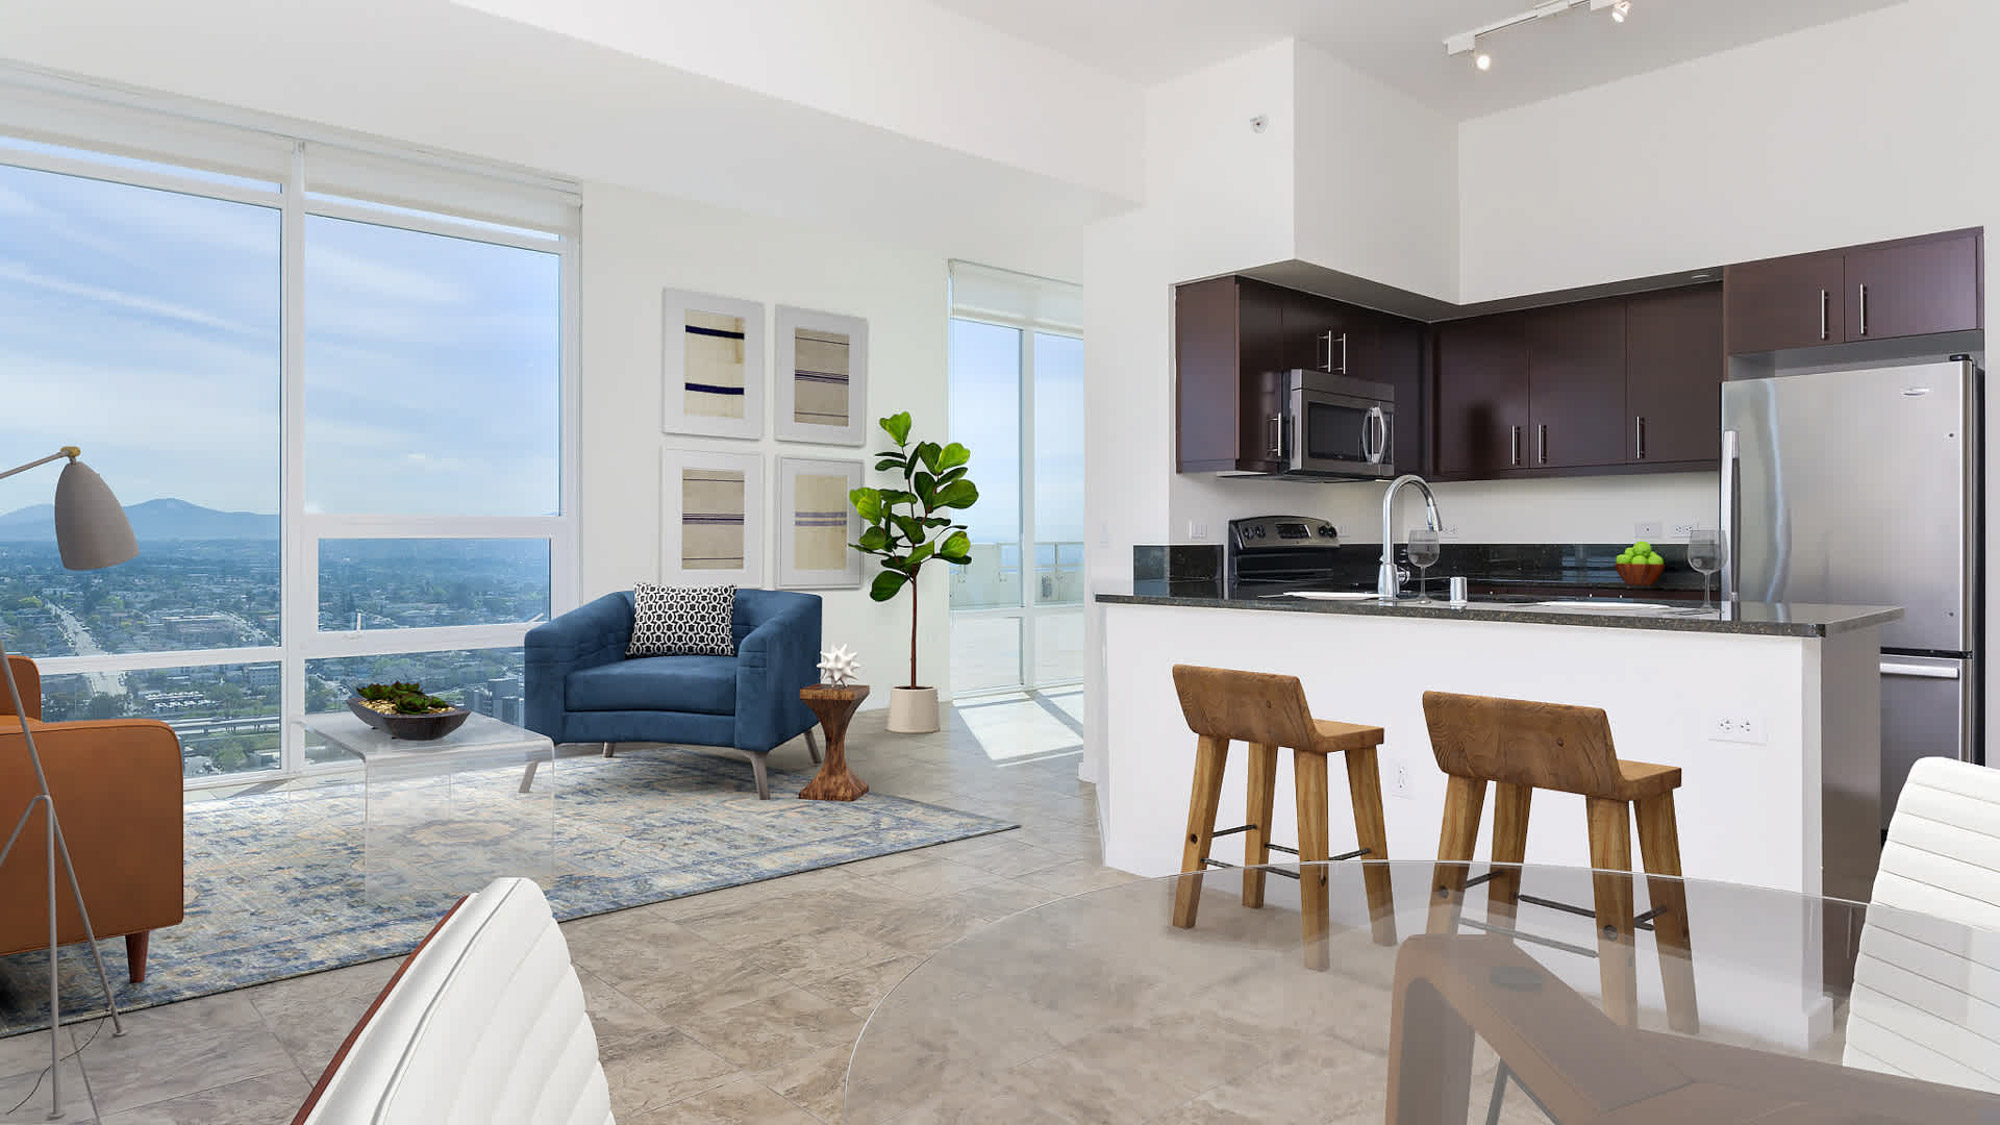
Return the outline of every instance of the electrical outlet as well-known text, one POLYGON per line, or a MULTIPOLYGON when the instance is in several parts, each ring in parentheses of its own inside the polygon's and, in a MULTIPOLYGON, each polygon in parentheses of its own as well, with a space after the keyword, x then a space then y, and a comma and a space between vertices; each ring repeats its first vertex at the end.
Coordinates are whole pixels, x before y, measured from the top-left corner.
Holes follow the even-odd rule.
POLYGON ((1691 537, 1696 528, 1694 524, 1685 524, 1677 523, 1672 526, 1672 533, 1674 538, 1681 539, 1685 539, 1691 537))
POLYGON ((1205 521, 1191 520, 1188 524, 1188 537, 1191 542, 1206 542, 1209 537, 1209 526, 1205 521))
POLYGON ((1439 532, 1440 540, 1445 541, 1451 541, 1459 539, 1460 535, 1460 530, 1458 526, 1454 524, 1447 524, 1440 527, 1439 532))
POLYGON ((1734 710, 1727 712, 1711 713, 1705 722, 1706 737, 1710 741, 1757 745, 1763 745, 1767 743, 1766 722, 1762 715, 1746 710, 1734 710))
POLYGON ((1102 547, 1109 547, 1111 543, 1111 533, 1108 521, 1100 521, 1097 537, 1097 546, 1102 547))
POLYGON ((1411 789, 1411 782, 1409 770, 1407 763, 1397 760, 1393 765, 1391 784, 1392 796, 1404 799, 1413 799, 1414 795, 1411 789))
POLYGON ((1650 541, 1661 537, 1661 524, 1656 521, 1645 521, 1634 524, 1634 539, 1650 541))

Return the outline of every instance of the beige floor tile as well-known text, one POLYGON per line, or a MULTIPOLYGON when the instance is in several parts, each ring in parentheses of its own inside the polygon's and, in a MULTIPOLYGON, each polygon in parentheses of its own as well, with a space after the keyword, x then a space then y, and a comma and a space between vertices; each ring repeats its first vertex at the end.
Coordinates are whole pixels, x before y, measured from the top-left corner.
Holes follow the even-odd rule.
POLYGON ((818 1118, 753 1079, 747 1077, 677 1102, 628 1123, 632 1125, 819 1125, 818 1118))
POLYGON ((836 926, 756 946, 746 951, 746 955, 776 972, 795 977, 818 978, 845 973, 902 957, 906 951, 854 929, 836 926))
POLYGON ((853 1042, 864 1022, 862 1016, 789 984, 783 992, 718 1012, 703 1014, 683 1020, 679 1026, 704 1046, 744 1069, 785 1065, 828 1046, 853 1042))
POLYGON ((376 992, 359 992, 305 1001, 278 1001, 266 998, 253 1001, 276 1041, 302 1073, 317 1078, 375 999, 376 992))
POLYGON ((81 1055, 96 1094, 99 1111, 106 1115, 274 1073, 298 1073, 297 1066, 246 995, 230 993, 137 1012, 124 1017, 128 1034, 115 1038, 107 1025, 92 1038, 93 1026, 80 1024, 74 1033, 84 1046, 81 1055))
MULTIPOLYGON (((0 1079, 0 1124, 15 1125, 46 1122, 53 1104, 53 1092, 47 1074, 48 1061, 45 1057, 39 1067, 0 1079)), ((82 1066, 75 1058, 66 1058, 62 1065, 62 1092, 65 1125, 74 1122, 90 1123, 94 1120, 88 1099, 82 1066)))
POLYGON ((300 1074, 279 1072, 108 1115, 101 1125, 262 1125, 289 1120, 310 1092, 312 1086, 300 1074))
POLYGON ((847 1069, 852 1053, 851 1045, 843 1043, 820 1050, 784 1065, 754 1073, 758 1081, 824 1122, 841 1122, 847 1069))
POLYGON ((833 975, 805 976, 798 973, 787 973, 787 979, 824 1000, 850 1010, 869 1011, 911 972, 924 962, 925 958, 915 954, 904 954, 891 960, 833 975))
POLYGON ((614 1115, 622 1121, 739 1079, 743 1071, 678 1029, 666 1029, 600 1041, 600 1056, 610 1091, 614 1115))

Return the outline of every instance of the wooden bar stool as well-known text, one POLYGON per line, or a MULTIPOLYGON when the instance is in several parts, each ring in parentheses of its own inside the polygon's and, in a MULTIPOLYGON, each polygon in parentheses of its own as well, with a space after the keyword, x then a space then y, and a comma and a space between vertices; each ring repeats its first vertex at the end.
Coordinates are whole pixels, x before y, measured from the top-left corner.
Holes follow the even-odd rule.
MULTIPOLYGON (((1658 948, 1670 1027, 1693 1035, 1699 1028, 1673 791, 1681 785, 1680 768, 1617 759, 1607 715, 1595 708, 1427 691, 1422 699, 1435 757, 1448 782, 1429 925, 1432 934, 1457 931, 1488 781, 1496 784, 1492 859, 1495 864, 1523 863, 1532 791, 1540 788, 1585 796, 1593 889, 1603 1001, 1607 1014, 1627 1026, 1636 1023, 1635 927, 1651 927, 1658 948), (1629 822, 1635 813, 1653 909, 1635 919, 1629 822)), ((1519 870, 1497 870, 1487 877, 1490 913, 1510 928, 1519 900, 1578 913, 1583 909, 1521 895, 1519 870)))
MULTIPOLYGON (((1243 905, 1254 908, 1263 906, 1267 863, 1273 850, 1295 855, 1303 865, 1366 856, 1371 860, 1388 860, 1376 748, 1384 741, 1382 728, 1312 719, 1299 679, 1282 675, 1175 665, 1173 675, 1187 724, 1199 736, 1182 869, 1171 919, 1177 928, 1195 925, 1204 869, 1236 866, 1209 857, 1215 836, 1245 833, 1243 905), (1329 856, 1328 799, 1328 755, 1344 753, 1359 849, 1336 857, 1329 856), (1251 823, 1217 832, 1215 824, 1229 747, 1234 739, 1250 744, 1247 807, 1251 823), (1299 844, 1297 851, 1269 842, 1279 747, 1293 749, 1299 844)), ((1322 867, 1301 867, 1302 935, 1306 967, 1324 970, 1328 964, 1327 938, 1330 926, 1327 871, 1322 867)), ((1390 870, 1373 863, 1363 871, 1374 939, 1382 945, 1396 944, 1390 870)))

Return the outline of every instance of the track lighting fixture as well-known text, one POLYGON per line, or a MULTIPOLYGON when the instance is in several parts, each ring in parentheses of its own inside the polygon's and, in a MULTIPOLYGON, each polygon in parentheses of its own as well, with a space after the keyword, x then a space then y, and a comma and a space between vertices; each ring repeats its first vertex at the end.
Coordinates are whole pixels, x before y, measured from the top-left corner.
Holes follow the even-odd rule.
POLYGON ((1522 24, 1563 14, 1575 7, 1588 4, 1590 11, 1609 10, 1614 21, 1623 24, 1632 8, 1632 0, 1545 0, 1527 10, 1468 31, 1447 37, 1444 43, 1448 56, 1472 53, 1474 64, 1479 71, 1491 70, 1492 56, 1480 49, 1479 41, 1482 37, 1522 24))

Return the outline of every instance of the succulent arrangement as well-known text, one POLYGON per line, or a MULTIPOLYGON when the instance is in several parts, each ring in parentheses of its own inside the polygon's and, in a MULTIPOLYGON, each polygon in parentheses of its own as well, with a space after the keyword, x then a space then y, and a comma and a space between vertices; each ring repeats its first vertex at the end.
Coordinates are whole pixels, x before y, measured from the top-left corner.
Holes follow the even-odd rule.
POLYGON ((454 710, 455 706, 446 700, 424 693, 418 683, 407 683, 398 681, 387 685, 376 683, 359 687, 356 693, 370 709, 385 714, 418 715, 432 714, 454 710))

